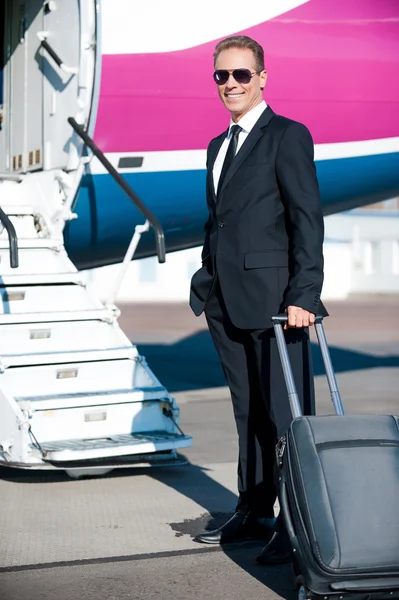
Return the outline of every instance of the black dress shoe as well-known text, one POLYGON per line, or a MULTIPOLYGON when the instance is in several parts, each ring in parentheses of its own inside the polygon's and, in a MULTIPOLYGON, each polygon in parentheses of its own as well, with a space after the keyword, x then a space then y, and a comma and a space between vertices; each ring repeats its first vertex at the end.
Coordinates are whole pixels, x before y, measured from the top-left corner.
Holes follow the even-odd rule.
POLYGON ((199 542, 211 544, 223 544, 237 542, 252 539, 264 539, 271 536, 274 526, 275 518, 264 519, 259 519, 250 511, 243 511, 239 510, 223 525, 219 528, 212 531, 205 531, 196 535, 194 539, 199 542))
POLYGON ((266 546, 262 550, 256 559, 261 565, 271 565, 287 563, 292 561, 293 555, 289 540, 285 532, 275 531, 272 537, 266 546))

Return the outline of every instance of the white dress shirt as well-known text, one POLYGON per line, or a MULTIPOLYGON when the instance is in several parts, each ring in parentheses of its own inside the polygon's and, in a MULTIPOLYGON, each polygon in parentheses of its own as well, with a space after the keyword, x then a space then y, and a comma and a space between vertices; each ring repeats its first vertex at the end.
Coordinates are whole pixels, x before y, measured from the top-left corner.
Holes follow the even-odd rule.
POLYGON ((238 136, 238 140, 236 154, 237 154, 245 140, 267 106, 266 102, 262 101, 247 113, 236 124, 231 118, 230 122, 228 135, 223 142, 214 164, 213 171, 213 176, 215 193, 217 193, 218 184, 227 151, 231 138, 231 127, 237 124, 242 128, 238 136))

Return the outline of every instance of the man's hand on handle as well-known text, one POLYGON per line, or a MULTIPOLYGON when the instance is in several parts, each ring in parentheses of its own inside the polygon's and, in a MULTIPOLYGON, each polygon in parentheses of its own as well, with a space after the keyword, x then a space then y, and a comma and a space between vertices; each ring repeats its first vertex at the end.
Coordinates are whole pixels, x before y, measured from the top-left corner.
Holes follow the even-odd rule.
POLYGON ((311 313, 306 310, 299 307, 293 306, 289 306, 285 311, 288 315, 288 323, 284 327, 284 329, 292 328, 296 328, 307 327, 313 325, 315 321, 315 314, 311 313))

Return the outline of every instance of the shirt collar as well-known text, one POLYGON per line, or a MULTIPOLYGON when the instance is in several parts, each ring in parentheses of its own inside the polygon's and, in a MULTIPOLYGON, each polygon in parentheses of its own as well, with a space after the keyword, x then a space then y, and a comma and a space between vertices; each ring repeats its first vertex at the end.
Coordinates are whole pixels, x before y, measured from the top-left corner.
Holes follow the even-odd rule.
MULTIPOLYGON (((237 124, 242 128, 245 133, 249 133, 252 129, 259 118, 263 112, 267 107, 267 103, 263 100, 262 102, 257 105, 242 117, 237 124)), ((230 120, 229 131, 228 135, 230 138, 231 129, 236 123, 232 119, 230 120)))

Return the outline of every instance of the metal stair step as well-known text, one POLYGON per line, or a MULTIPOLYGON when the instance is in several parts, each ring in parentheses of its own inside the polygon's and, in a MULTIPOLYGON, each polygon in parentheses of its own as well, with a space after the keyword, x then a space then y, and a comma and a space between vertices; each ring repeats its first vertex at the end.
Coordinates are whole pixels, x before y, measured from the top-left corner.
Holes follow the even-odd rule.
POLYGON ((72 319, 73 311, 83 310, 84 311, 92 309, 102 309, 103 305, 100 300, 93 298, 84 286, 73 284, 65 284, 67 285, 49 286, 16 286, 5 288, 0 288, 0 314, 7 315, 19 315, 25 313, 53 313, 70 311, 72 319))
POLYGON ((42 445, 42 449, 46 452, 46 460, 56 462, 62 461, 94 459, 100 457, 110 457, 159 452, 167 450, 175 450, 190 446, 192 441, 191 437, 179 434, 168 433, 160 431, 147 432, 121 435, 97 439, 84 439, 68 440, 61 442, 48 442, 42 445))
MULTIPOLYGON (((21 238, 38 238, 38 233, 35 227, 34 218, 33 214, 19 214, 15 215, 11 214, 8 214, 9 218, 15 229, 16 234, 18 239, 18 246, 21 238)), ((8 237, 7 232, 4 228, 0 235, 0 243, 8 242, 8 237)))
MULTIPOLYGON (((35 402, 23 399, 17 399, 20 408, 29 415, 32 447, 49 449, 48 445, 59 448, 69 448, 76 443, 79 451, 93 448, 93 440, 97 449, 115 445, 109 441, 114 441, 122 436, 131 441, 132 434, 142 440, 142 436, 153 438, 155 433, 164 440, 174 438, 182 432, 176 424, 179 409, 163 387, 156 390, 113 390, 112 392, 93 395, 78 394, 57 398, 40 399, 35 402)), ((75 459, 90 458, 90 456, 75 456, 75 459)), ((64 457, 58 460, 70 460, 64 457)), ((151 447, 150 452, 155 450, 151 447)))
POLYGON ((17 184, 22 182, 24 177, 24 174, 20 173, 0 172, 0 183, 6 182, 8 183, 9 182, 13 184, 17 184))
MULTIPOLYGON (((14 226, 18 241, 18 247, 20 250, 30 248, 32 249, 41 248, 58 251, 64 249, 64 241, 62 236, 57 238, 46 237, 42 232, 38 232, 35 225, 35 218, 33 214, 16 214, 18 215, 8 214, 10 220, 14 226)), ((6 229, 5 228, 0 233, 0 249, 9 249, 9 241, 6 229)))
POLYGON ((0 249, 0 269, 3 281, 8 277, 16 277, 26 274, 30 276, 42 274, 46 275, 53 274, 71 273, 72 274, 77 272, 77 270, 69 259, 64 247, 59 251, 41 247, 33 249, 19 249, 19 267, 13 270, 10 265, 9 254, 9 248, 4 248, 0 249))
POLYGON ((11 367, 0 373, 0 387, 4 385, 6 389, 12 391, 13 397, 29 397, 34 401, 34 397, 49 396, 56 396, 60 394, 88 393, 121 389, 128 389, 132 390, 138 387, 156 387, 150 377, 145 382, 145 372, 138 361, 131 359, 118 359, 88 362, 73 362, 55 365, 46 365, 11 367))
MULTIPOLYGON (((1 206, 2 210, 8 215, 13 215, 29 216, 34 215, 35 211, 33 207, 29 201, 26 204, 19 203, 14 205, 5 203, 7 204, 2 203, 1 206)), ((2 192, 0 184, 0 200, 2 197, 1 192, 2 192)))
MULTIPOLYGON (((37 364, 41 361, 50 362, 59 362, 59 358, 66 353, 74 353, 74 360, 80 355, 93 351, 123 351, 137 354, 137 349, 130 342, 117 323, 108 323, 100 321, 56 322, 32 324, 0 325, 0 356, 4 366, 23 364, 37 364)), ((69 362, 71 358, 61 361, 69 362)))
MULTIPOLYGON (((31 237, 24 238, 22 237, 18 237, 18 250, 33 249, 41 248, 50 250, 59 249, 62 245, 62 241, 56 240, 49 238, 40 238, 36 237, 29 238, 31 237)), ((8 236, 6 240, 2 234, 0 237, 0 250, 8 249, 9 245, 8 236)))
POLYGON ((115 316, 111 310, 107 308, 100 309, 83 310, 40 313, 3 314, 0 314, 0 326, 4 325, 23 324, 34 324, 56 322, 71 322, 71 320, 76 321, 96 321, 98 320, 110 323, 114 321, 115 316))
POLYGON ((14 398, 22 409, 28 406, 30 411, 39 411, 69 409, 72 408, 101 407, 119 404, 128 404, 140 402, 160 402, 160 400, 168 396, 166 389, 162 386, 150 388, 120 389, 103 390, 96 392, 51 395, 18 397, 14 398))
POLYGON ((3 179, 0 174, 0 203, 1 207, 6 214, 17 214, 14 210, 24 208, 25 212, 28 209, 32 209, 32 193, 29 185, 10 179, 3 179))
MULTIPOLYGON (((55 285, 65 283, 72 283, 85 285, 86 281, 86 278, 84 274, 80 272, 72 272, 48 274, 20 274, 18 268, 13 270, 8 274, 2 274, 0 278, 0 287, 11 286, 16 286, 33 285, 37 286, 42 285, 55 285)), ((0 271, 2 267, 0 263, 0 271)))
POLYGON ((40 353, 27 355, 1 356, 1 365, 4 370, 11 367, 42 365, 48 364, 57 365, 73 362, 88 362, 106 360, 112 360, 128 358, 135 358, 137 354, 133 346, 122 348, 116 348, 105 350, 98 349, 96 350, 87 350, 64 352, 40 353))

